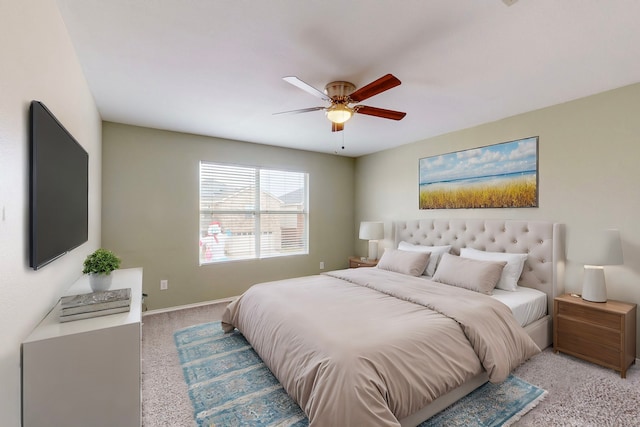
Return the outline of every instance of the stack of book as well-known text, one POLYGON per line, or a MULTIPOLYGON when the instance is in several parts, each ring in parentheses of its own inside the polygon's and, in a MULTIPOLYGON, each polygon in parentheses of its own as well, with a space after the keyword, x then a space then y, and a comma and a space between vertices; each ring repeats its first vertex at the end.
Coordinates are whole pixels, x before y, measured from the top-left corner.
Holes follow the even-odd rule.
POLYGON ((131 299, 131 288, 119 289, 95 292, 91 293, 67 296, 61 298, 60 322, 64 322, 101 316, 130 311, 129 310, 131 299))

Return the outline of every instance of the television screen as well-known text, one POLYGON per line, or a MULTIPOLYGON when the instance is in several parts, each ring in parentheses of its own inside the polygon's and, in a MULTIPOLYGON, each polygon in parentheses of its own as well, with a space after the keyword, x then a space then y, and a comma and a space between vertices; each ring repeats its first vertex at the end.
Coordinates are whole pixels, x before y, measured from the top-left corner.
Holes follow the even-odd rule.
POLYGON ((88 154, 42 102, 32 101, 30 111, 30 267, 37 270, 88 240, 88 154))

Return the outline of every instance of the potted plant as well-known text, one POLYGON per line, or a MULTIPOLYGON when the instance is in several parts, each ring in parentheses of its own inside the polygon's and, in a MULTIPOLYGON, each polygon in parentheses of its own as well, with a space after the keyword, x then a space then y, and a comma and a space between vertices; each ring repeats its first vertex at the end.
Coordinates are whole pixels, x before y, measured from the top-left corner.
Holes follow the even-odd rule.
POLYGON ((90 285, 93 291, 100 291, 109 289, 112 279, 111 272, 119 268, 121 261, 113 252, 102 248, 100 248, 85 258, 83 273, 85 274, 89 274, 90 285))

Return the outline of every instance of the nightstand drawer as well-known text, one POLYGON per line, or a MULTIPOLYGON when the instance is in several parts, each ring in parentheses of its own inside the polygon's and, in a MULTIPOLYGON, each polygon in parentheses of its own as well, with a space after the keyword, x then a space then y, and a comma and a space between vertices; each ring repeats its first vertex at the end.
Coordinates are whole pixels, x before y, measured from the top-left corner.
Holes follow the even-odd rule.
POLYGON ((375 267, 377 265, 378 261, 379 260, 374 260, 362 259, 359 257, 349 257, 349 268, 371 267, 375 267))
POLYGON ((563 316, 574 317, 593 324, 599 325, 618 330, 621 328, 621 316, 616 313, 611 313, 595 310, 589 307, 586 307, 574 304, 564 303, 560 302, 558 306, 558 315, 563 316))
POLYGON ((557 347, 562 351, 576 355, 590 361, 605 365, 614 368, 619 369, 621 361, 621 353, 619 349, 595 343, 588 339, 574 335, 564 334, 558 334, 558 340, 557 347))
MULTIPOLYGON (((583 340, 589 343, 598 343, 604 346, 608 346, 613 348, 619 353, 621 345, 621 335, 619 329, 613 329, 592 324, 580 320, 576 320, 559 315, 557 318, 557 325, 559 336, 566 335, 574 336, 583 340)), ((618 325, 620 323, 618 319, 618 325)))
POLYGON ((351 261, 350 264, 350 268, 370 267, 372 267, 373 266, 369 263, 358 261, 351 261))

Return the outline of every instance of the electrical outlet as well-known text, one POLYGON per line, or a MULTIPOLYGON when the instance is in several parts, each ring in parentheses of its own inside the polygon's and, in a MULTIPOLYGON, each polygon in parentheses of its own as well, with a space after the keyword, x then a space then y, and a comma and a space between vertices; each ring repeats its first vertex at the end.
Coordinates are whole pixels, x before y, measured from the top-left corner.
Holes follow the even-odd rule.
POLYGON ((319 267, 321 270, 325 268, 325 264, 324 261, 321 261, 320 263, 320 267, 319 267))
POLYGON ((168 288, 168 280, 164 279, 160 281, 160 289, 163 290, 167 290, 168 288))

